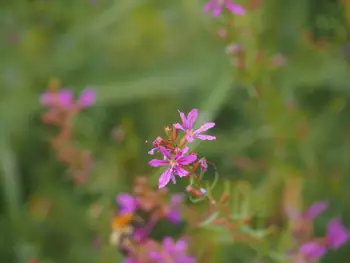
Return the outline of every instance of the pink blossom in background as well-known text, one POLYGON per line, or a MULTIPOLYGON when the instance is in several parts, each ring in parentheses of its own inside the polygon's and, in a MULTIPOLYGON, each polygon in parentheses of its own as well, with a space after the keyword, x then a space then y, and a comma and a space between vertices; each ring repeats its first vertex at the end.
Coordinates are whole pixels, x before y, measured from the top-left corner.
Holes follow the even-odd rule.
POLYGON ((176 224, 180 222, 181 220, 180 206, 184 200, 184 195, 182 194, 174 194, 171 199, 168 211, 167 212, 166 216, 169 221, 176 224))
MULTIPOLYGON (((50 107, 59 107, 67 109, 70 108, 75 105, 75 104, 72 91, 68 89, 62 89, 57 92, 48 91, 42 94, 40 98, 40 103, 45 106, 50 107)), ((77 105, 82 108, 84 108, 92 106, 95 102, 96 98, 96 94, 94 90, 90 88, 86 88, 88 89, 83 90, 77 102, 77 105)))
POLYGON ((165 166, 167 165, 168 167, 162 174, 159 179, 158 185, 160 189, 166 186, 172 178, 173 183, 176 184, 175 174, 180 177, 184 177, 189 173, 182 166, 188 165, 196 161, 197 157, 195 154, 186 155, 190 148, 186 147, 182 150, 178 149, 174 157, 171 156, 168 150, 164 147, 160 145, 159 150, 165 158, 165 160, 152 159, 149 163, 149 165, 154 167, 165 166))
POLYGON ((189 143, 193 142, 195 137, 196 138, 202 140, 215 140, 216 138, 215 136, 205 135, 200 134, 206 131, 215 126, 215 122, 208 122, 206 123, 196 130, 193 130, 193 126, 196 120, 198 115, 198 111, 197 109, 193 109, 188 113, 187 118, 183 112, 179 111, 182 122, 182 124, 178 123, 174 124, 174 128, 182 130, 184 131, 186 135, 186 139, 189 143))
POLYGON ((77 103, 78 103, 79 106, 83 107, 83 108, 92 106, 95 102, 96 98, 96 94, 94 90, 90 88, 84 89, 80 96, 77 103))
POLYGON ((137 200, 131 195, 126 193, 120 193, 116 198, 116 202, 118 203, 119 207, 119 213, 122 214, 129 214, 134 213, 138 206, 137 200))
POLYGON ((303 215, 303 218, 309 220, 313 220, 319 215, 325 211, 328 207, 328 202, 324 201, 319 201, 321 202, 317 202, 311 205, 308 209, 303 215))
POLYGON ((240 5, 235 3, 230 0, 211 0, 207 2, 207 3, 204 7, 204 12, 206 13, 210 11, 214 17, 217 17, 221 15, 222 11, 222 10, 225 6, 231 13, 238 15, 244 15, 245 13, 245 9, 240 5))
POLYGON ((169 237, 165 237, 162 243, 162 249, 159 251, 154 251, 150 252, 149 257, 152 261, 152 262, 159 263, 169 262, 184 263, 194 263, 196 262, 195 258, 187 254, 188 246, 187 242, 186 241, 181 239, 176 242, 171 238, 169 237))
POLYGON ((328 223, 327 228, 326 240, 327 240, 328 247, 332 249, 337 249, 349 241, 350 237, 350 233, 343 225, 339 219, 333 219, 328 223))

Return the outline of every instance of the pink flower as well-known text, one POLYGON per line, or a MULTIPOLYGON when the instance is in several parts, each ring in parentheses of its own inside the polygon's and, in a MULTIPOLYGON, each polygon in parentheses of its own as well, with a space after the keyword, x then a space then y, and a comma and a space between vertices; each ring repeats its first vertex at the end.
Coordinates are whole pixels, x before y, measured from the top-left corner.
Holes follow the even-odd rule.
POLYGON ((197 109, 193 109, 188 113, 187 118, 183 112, 179 111, 181 119, 182 119, 182 125, 179 123, 174 124, 175 129, 180 129, 184 131, 186 135, 186 140, 191 143, 194 139, 195 138, 202 140, 215 140, 216 138, 215 136, 205 135, 199 134, 206 131, 215 126, 215 122, 210 122, 206 123, 196 130, 193 130, 193 126, 195 121, 196 121, 198 115, 198 111, 197 109))
MULTIPOLYGON (((41 95, 40 100, 41 104, 48 107, 56 107, 68 109, 75 105, 73 97, 73 93, 71 90, 67 89, 62 89, 57 92, 48 91, 41 95)), ((77 105, 82 108, 90 107, 95 101, 96 96, 95 91, 90 88, 86 88, 81 94, 77 102, 77 105)))
POLYGON ((231 13, 238 15, 244 15, 245 13, 245 9, 240 5, 235 3, 230 0, 210 0, 204 7, 204 12, 206 13, 210 11, 212 11, 212 15, 215 17, 217 17, 221 15, 223 7, 225 6, 231 13))
POLYGON ((208 166, 207 162, 205 158, 201 158, 199 161, 201 172, 206 172, 208 167, 208 166))
POLYGON ((195 258, 187 254, 188 246, 187 242, 184 240, 178 240, 176 243, 172 238, 168 237, 165 237, 162 243, 162 249, 159 251, 154 251, 150 252, 149 256, 152 261, 152 262, 161 263, 167 262, 186 263, 194 263, 196 262, 195 258))
POLYGON ((57 93, 49 91, 41 95, 40 100, 41 104, 45 106, 52 107, 59 107, 68 108, 72 106, 73 104, 73 92, 67 89, 62 89, 57 92, 57 93))
POLYGON ((168 150, 164 147, 160 145, 159 150, 164 156, 165 160, 152 159, 149 163, 150 166, 157 167, 161 166, 168 165, 168 167, 164 173, 160 176, 158 184, 159 188, 162 188, 167 185, 171 178, 175 185, 176 182, 174 174, 176 174, 181 177, 185 177, 188 173, 182 166, 188 165, 196 161, 197 157, 195 154, 184 155, 190 150, 187 146, 182 150, 178 149, 174 157, 171 156, 168 150))
POLYGON ((137 201, 132 195, 125 193, 120 193, 116 198, 116 202, 118 203, 119 207, 119 213, 122 214, 128 214, 132 213, 137 209, 138 205, 137 201))
POLYGON ((311 205, 308 209, 303 215, 303 218, 309 220, 314 220, 317 216, 325 211, 328 207, 328 203, 324 201, 319 201, 321 202, 317 202, 311 205))
POLYGON ((96 94, 94 90, 90 88, 86 88, 81 94, 77 102, 80 107, 84 108, 92 106, 95 102, 96 98, 96 94))
POLYGON ((175 224, 180 222, 181 221, 180 206, 182 203, 184 199, 184 195, 182 194, 174 194, 171 199, 170 203, 166 216, 168 220, 175 224))
POLYGON ((327 228, 327 232, 326 237, 329 248, 333 249, 337 249, 343 245, 350 239, 350 235, 349 231, 345 228, 339 219, 333 219, 328 223, 327 228))
POLYGON ((157 151, 159 146, 163 139, 161 137, 157 137, 152 143, 152 146, 155 147, 151 149, 148 153, 150 155, 154 155, 155 151, 157 151))
POLYGON ((309 261, 314 261, 319 259, 324 256, 327 250, 325 245, 320 244, 314 241, 312 241, 302 245, 299 250, 299 252, 303 257, 304 258, 309 261))

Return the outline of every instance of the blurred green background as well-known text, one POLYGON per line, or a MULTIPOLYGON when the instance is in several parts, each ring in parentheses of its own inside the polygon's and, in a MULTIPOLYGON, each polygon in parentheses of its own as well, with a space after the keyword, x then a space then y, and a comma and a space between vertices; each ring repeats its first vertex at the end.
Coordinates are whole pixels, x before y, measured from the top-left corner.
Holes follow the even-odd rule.
MULTIPOLYGON (((266 242, 266 250, 275 249, 282 253, 287 247, 280 235, 285 231, 286 219, 283 215, 283 192, 291 179, 300 178, 304 186, 301 194, 304 207, 317 200, 329 200, 331 209, 316 221, 316 233, 322 235, 328 220, 336 215, 342 217, 345 225, 350 228, 350 106, 349 102, 350 68, 350 44, 349 39, 350 5, 346 1, 324 0, 265 0, 261 7, 247 12, 245 17, 225 16, 217 20, 201 12, 205 1, 195 0, 75 0, 13 0, 0 2, 1 39, 0 118, 0 262, 23 263, 36 258, 40 263, 121 262, 116 251, 108 245, 109 217, 114 208, 115 196, 119 191, 129 191, 133 177, 154 172, 147 164, 149 145, 144 144, 145 140, 151 141, 163 132, 163 127, 179 120, 177 109, 185 111, 199 107, 204 119, 213 120, 218 124, 212 133, 217 136, 217 141, 201 143, 196 149, 219 167, 221 177, 232 181, 247 180, 254 190, 251 208, 255 216, 265 224, 276 225, 279 234, 266 242), (85 185, 77 187, 72 184, 66 167, 58 162, 49 144, 49 140, 57 131, 41 122, 40 116, 43 110, 38 100, 47 87, 50 78, 59 78, 63 87, 69 87, 77 94, 88 85, 96 89, 97 103, 81 114, 75 124, 77 143, 84 149, 90 149, 95 159, 94 169, 85 185), (237 70, 231 57, 225 53, 226 46, 233 42, 242 44, 246 52, 246 70, 237 70), (286 64, 280 68, 269 67, 253 59, 260 50, 268 57, 281 53, 286 57, 286 64), (230 24, 229 37, 224 40, 217 37, 217 31, 226 27, 230 24), (102 244, 96 248, 97 236, 102 244)), ((211 244, 208 237, 196 243, 197 251, 209 245, 213 247, 216 258, 198 260, 204 262, 242 263, 249 262, 276 262, 249 247, 229 244, 211 244)), ((350 262, 350 244, 337 251, 329 253, 321 262, 350 262)), ((256 0, 243 0, 238 2, 249 8, 256 0)))

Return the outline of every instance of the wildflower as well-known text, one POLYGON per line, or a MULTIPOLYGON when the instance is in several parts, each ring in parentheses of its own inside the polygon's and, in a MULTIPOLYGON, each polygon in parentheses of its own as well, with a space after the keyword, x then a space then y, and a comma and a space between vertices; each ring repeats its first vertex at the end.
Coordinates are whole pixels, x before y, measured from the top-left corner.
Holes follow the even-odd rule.
POLYGON ((327 233, 326 237, 327 243, 329 248, 333 249, 337 249, 346 243, 350 238, 350 234, 348 230, 344 227, 339 219, 333 219, 328 223, 327 228, 327 233))
POLYGON ((162 243, 162 247, 160 251, 152 251, 149 256, 151 260, 157 263, 169 262, 184 263, 195 263, 195 258, 191 256, 187 255, 188 245, 186 241, 184 240, 179 240, 175 243, 172 238, 168 237, 165 237, 162 243))
POLYGON ((80 107, 84 108, 92 106, 95 102, 96 96, 96 94, 94 90, 90 88, 86 88, 81 94, 79 98, 77 103, 80 107))
POLYGON ((201 158, 199 161, 199 165, 200 165, 201 172, 206 172, 208 167, 208 166, 207 162, 205 158, 201 158))
POLYGON ((177 149, 174 157, 171 156, 168 150, 164 147, 160 145, 159 150, 164 156, 165 160, 152 159, 149 163, 150 166, 157 167, 167 165, 169 166, 164 173, 160 176, 158 184, 159 188, 163 188, 172 178, 173 183, 176 184, 175 175, 176 174, 181 177, 185 177, 189 173, 182 166, 188 165, 196 161, 197 157, 195 154, 184 155, 190 150, 187 146, 183 150, 177 149))
MULTIPOLYGON (((67 89, 62 89, 57 92, 48 91, 43 94, 40 98, 40 103, 48 107, 58 107, 67 109, 72 107, 74 104, 73 96, 73 92, 71 90, 67 89)), ((96 94, 95 93, 91 88, 86 88, 81 94, 77 102, 77 106, 81 107, 82 108, 90 107, 95 101, 96 94)))
POLYGON ((129 194, 124 193, 121 193, 116 197, 116 201, 119 205, 119 214, 130 214, 134 213, 138 206, 138 202, 137 201, 134 197, 129 194))
POLYGON ((328 207, 328 203, 324 201, 319 201, 321 202, 317 202, 311 205, 308 209, 302 216, 305 219, 310 220, 314 220, 317 216, 325 211, 328 207))
POLYGON ((216 138, 215 136, 205 135, 199 134, 206 131, 215 126, 215 122, 208 122, 203 125, 198 129, 194 131, 193 130, 193 125, 196 120, 198 115, 198 111, 197 109, 193 109, 188 113, 187 118, 183 112, 179 111, 182 122, 182 124, 178 123, 174 124, 175 129, 180 129, 184 131, 186 135, 186 140, 191 143, 194 139, 195 138, 202 140, 215 140, 216 138))
POLYGON ((154 155, 155 151, 157 151, 159 146, 160 146, 160 143, 164 140, 160 137, 158 137, 152 142, 152 146, 155 147, 149 151, 148 154, 153 155, 154 155))
POLYGON ((225 6, 231 13, 238 15, 244 15, 245 13, 245 9, 240 5, 235 3, 230 0, 211 0, 205 5, 204 10, 205 13, 212 11, 212 15, 215 17, 217 17, 221 15, 223 7, 225 6))
POLYGON ((180 208, 181 203, 183 202, 184 198, 183 194, 176 194, 172 196, 168 210, 166 216, 168 220, 174 223, 179 223, 181 219, 180 208))
POLYGON ((58 107, 69 108, 73 103, 73 95, 71 91, 67 89, 62 89, 57 92, 58 93, 50 91, 46 92, 40 97, 40 101, 44 106, 53 107, 58 107))
POLYGON ((308 261, 314 261, 319 259, 325 255, 326 251, 326 247, 325 245, 315 241, 311 241, 302 245, 299 250, 299 254, 305 259, 308 261))

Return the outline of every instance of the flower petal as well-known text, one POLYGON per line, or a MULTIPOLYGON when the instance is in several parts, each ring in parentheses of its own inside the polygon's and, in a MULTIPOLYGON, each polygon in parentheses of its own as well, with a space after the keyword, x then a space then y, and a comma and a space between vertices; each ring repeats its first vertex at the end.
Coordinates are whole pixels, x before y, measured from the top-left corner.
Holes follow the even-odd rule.
POLYGON ((187 129, 187 120, 184 113, 179 110, 178 111, 180 115, 180 117, 182 121, 184 129, 187 129))
POLYGON ((185 130, 183 126, 179 123, 175 123, 173 126, 174 128, 182 130, 185 130))
POLYGON ((161 188, 165 187, 169 182, 171 178, 172 172, 169 168, 167 170, 163 172, 159 179, 158 183, 158 187, 161 188))
POLYGON ((116 202, 119 204, 120 208, 119 213, 124 214, 122 213, 127 214, 132 213, 136 210, 137 206, 137 201, 132 195, 125 193, 120 193, 116 198, 116 202))
POLYGON ((197 157, 196 154, 191 154, 184 156, 180 157, 177 161, 178 161, 178 164, 183 165, 187 165, 193 163, 195 160, 196 162, 197 157))
POLYGON ((196 135, 195 137, 200 140, 216 140, 216 137, 215 136, 207 135, 196 135))
POLYGON ((221 15, 222 11, 222 6, 218 5, 214 7, 212 14, 213 17, 217 17, 221 15))
POLYGON ((78 104, 83 107, 89 107, 93 104, 95 103, 96 98, 96 94, 94 90, 90 88, 86 88, 81 94, 78 100, 78 104))
POLYGON ((225 5, 227 8, 228 9, 233 13, 237 15, 243 15, 245 14, 245 10, 242 6, 232 2, 229 0, 225 0, 225 5))
POLYGON ((157 167, 167 165, 169 164, 169 161, 162 160, 156 159, 151 159, 153 160, 149 161, 149 165, 153 167, 157 167))
POLYGON ((46 92, 42 94, 40 98, 40 103, 46 106, 52 106, 54 103, 55 97, 54 99, 54 94, 53 94, 50 92, 46 92))
POLYGON ((326 247, 316 242, 309 242, 302 245, 299 250, 301 254, 303 254, 308 260, 312 260, 313 261, 321 258, 326 252, 326 247))
POLYGON ((195 140, 194 139, 192 135, 186 135, 186 138, 187 142, 191 143, 195 140))
POLYGON ((58 99, 60 106, 65 107, 65 108, 70 107, 73 103, 73 95, 72 91, 71 91, 67 89, 63 89, 59 91, 58 95, 58 99))
POLYGON ((183 168, 181 166, 177 166, 175 169, 178 176, 180 177, 184 177, 188 175, 188 171, 187 171, 183 168))
POLYGON ((313 220, 321 213, 325 211, 328 207, 328 204, 329 203, 321 201, 323 202, 319 202, 315 203, 309 207, 309 209, 305 212, 304 217, 305 218, 309 220, 313 220))
POLYGON ((214 122, 209 122, 207 123, 206 123, 203 125, 198 129, 194 131, 194 134, 198 134, 208 130, 216 125, 215 124, 214 122))
POLYGON ((206 13, 210 11, 210 10, 216 6, 216 0, 212 0, 208 2, 207 2, 204 7, 203 10, 204 13, 206 13))
POLYGON ((327 239, 329 247, 333 249, 337 249, 348 241, 350 237, 350 233, 349 232, 343 225, 339 219, 333 219, 328 223, 327 230, 327 239))
POLYGON ((158 148, 154 148, 149 151, 148 152, 149 155, 154 155, 155 151, 159 149, 158 148))
POLYGON ((167 149, 163 146, 159 146, 159 150, 164 156, 166 158, 170 160, 171 158, 170 154, 168 149, 167 149))
POLYGON ((192 130, 193 125, 198 116, 198 111, 197 109, 193 109, 188 113, 187 120, 187 128, 188 130, 192 130))

